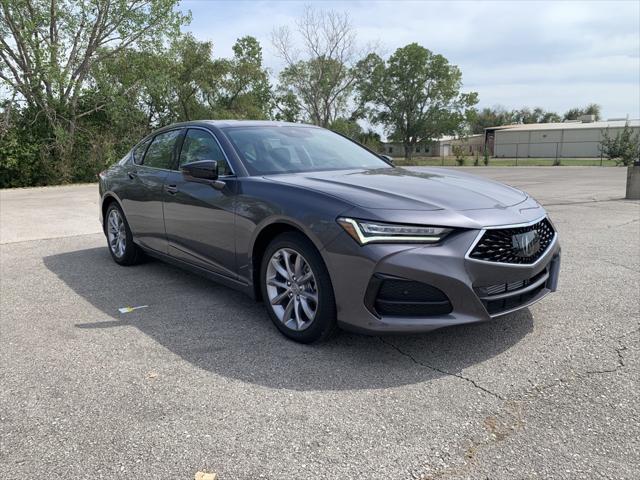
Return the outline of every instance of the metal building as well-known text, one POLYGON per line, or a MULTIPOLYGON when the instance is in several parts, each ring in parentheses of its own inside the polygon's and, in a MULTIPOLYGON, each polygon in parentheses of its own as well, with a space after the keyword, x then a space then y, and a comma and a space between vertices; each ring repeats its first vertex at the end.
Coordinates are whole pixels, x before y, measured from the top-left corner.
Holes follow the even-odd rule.
POLYGON ((640 130, 640 120, 620 120, 594 121, 590 118, 584 118, 580 121, 572 121, 560 123, 530 124, 523 124, 494 127, 485 129, 485 141, 490 154, 495 157, 518 158, 580 158, 601 157, 600 146, 604 132, 608 130, 610 136, 614 136, 628 124, 636 136, 640 130))

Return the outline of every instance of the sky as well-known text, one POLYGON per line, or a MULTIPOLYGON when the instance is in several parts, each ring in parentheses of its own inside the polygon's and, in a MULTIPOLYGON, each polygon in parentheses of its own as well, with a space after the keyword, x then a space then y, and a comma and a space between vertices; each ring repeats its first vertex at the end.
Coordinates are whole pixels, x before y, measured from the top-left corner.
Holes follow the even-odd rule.
POLYGON ((196 38, 214 42, 214 56, 232 57, 231 48, 237 38, 247 35, 255 36, 262 45, 265 64, 275 76, 283 66, 271 43, 271 32, 275 27, 286 25, 293 28, 305 5, 348 13, 361 46, 377 44, 380 51, 388 55, 399 47, 414 42, 442 55, 462 70, 464 91, 476 91, 479 95, 479 107, 503 106, 509 109, 536 106, 561 113, 573 107, 594 103, 602 105, 602 118, 640 118, 640 0, 618 1, 452 1, 448 2, 426 1, 299 1, 194 0, 182 2, 181 8, 192 12, 192 23, 184 29, 193 33, 196 38))

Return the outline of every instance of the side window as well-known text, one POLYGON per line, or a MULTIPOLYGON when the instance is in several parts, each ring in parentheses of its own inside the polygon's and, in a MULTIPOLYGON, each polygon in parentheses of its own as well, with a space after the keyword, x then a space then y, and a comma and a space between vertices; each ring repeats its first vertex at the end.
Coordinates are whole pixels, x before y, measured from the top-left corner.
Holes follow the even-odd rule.
POLYGON ((168 132, 162 133, 154 138, 144 158, 143 165, 156 168, 168 169, 171 168, 172 162, 172 156, 176 141, 179 137, 181 133, 180 129, 168 132))
POLYGON ((189 163, 202 160, 214 160, 218 162, 219 175, 228 175, 232 173, 218 144, 211 134, 203 130, 195 129, 189 129, 185 136, 180 155, 179 162, 179 166, 189 163))
POLYGON ((144 154, 148 146, 151 141, 151 139, 149 139, 139 144, 133 151, 133 153, 134 163, 139 165, 143 163, 144 154))

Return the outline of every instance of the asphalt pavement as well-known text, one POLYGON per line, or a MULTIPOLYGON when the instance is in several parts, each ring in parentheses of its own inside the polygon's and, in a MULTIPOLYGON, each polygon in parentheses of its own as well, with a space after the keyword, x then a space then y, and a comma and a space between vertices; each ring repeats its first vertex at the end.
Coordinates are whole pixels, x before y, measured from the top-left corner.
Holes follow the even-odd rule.
POLYGON ((640 203, 623 200, 626 171, 622 168, 572 167, 476 168, 466 170, 523 188, 545 205, 560 233, 563 253, 559 290, 532 307, 494 321, 411 336, 371 337, 344 333, 324 345, 302 346, 280 336, 261 306, 234 291, 155 260, 127 269, 112 262, 97 220, 97 186, 86 185, 0 191, 0 479, 193 479, 197 471, 215 472, 220 479, 546 479, 640 479, 640 203), (119 307, 145 307, 123 314, 119 307))

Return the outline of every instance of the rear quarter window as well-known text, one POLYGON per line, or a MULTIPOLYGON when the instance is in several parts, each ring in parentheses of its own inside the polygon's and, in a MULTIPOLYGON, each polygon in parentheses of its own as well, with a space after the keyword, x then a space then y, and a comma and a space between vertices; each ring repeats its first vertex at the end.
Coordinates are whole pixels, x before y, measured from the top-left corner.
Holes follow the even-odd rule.
POLYGON ((135 147, 132 152, 133 158, 134 163, 139 165, 143 163, 144 155, 148 147, 151 142, 151 139, 147 139, 135 147))

